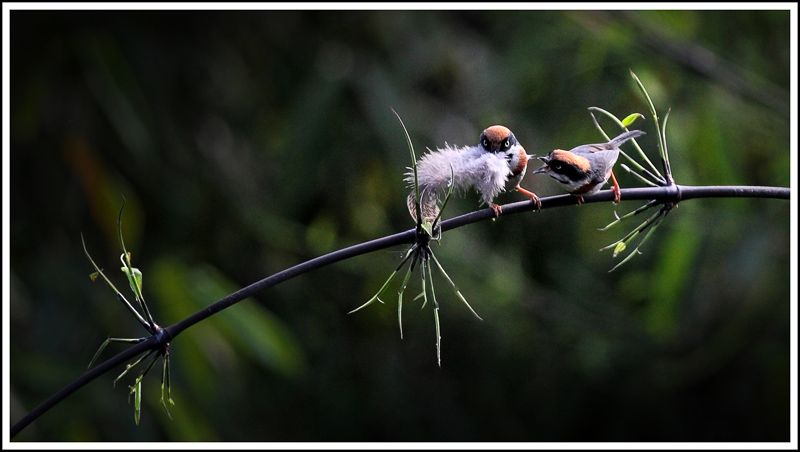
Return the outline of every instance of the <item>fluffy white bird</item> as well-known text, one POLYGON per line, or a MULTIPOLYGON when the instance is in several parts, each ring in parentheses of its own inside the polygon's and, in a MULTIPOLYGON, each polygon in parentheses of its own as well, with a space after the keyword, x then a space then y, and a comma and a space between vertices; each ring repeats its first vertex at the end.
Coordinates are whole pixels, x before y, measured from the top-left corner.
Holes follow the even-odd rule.
MULTIPOLYGON (((445 143, 445 147, 428 152, 417 163, 417 170, 420 193, 420 205, 423 212, 423 219, 433 220, 438 214, 441 197, 453 184, 453 191, 463 194, 472 187, 481 195, 481 201, 493 208, 496 217, 502 212, 501 207, 493 202, 495 197, 505 191, 518 190, 527 196, 540 207, 541 205, 537 195, 518 186, 525 174, 528 160, 533 156, 527 154, 514 135, 506 126, 495 125, 483 130, 478 144, 473 146, 457 147, 445 143)), ((414 191, 408 197, 409 210, 412 217, 416 219, 416 210, 414 204, 414 191)), ((413 188, 414 179, 413 170, 406 174, 405 181, 413 188)))

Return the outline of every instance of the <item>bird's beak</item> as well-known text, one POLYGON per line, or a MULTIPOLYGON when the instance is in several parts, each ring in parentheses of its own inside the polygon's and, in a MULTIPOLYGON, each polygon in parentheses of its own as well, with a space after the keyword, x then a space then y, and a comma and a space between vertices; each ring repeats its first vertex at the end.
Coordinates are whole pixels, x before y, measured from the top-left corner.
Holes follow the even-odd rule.
POLYGON ((533 171, 532 174, 545 173, 546 173, 549 168, 547 164, 548 163, 550 159, 546 156, 541 156, 536 158, 544 162, 543 166, 533 171))

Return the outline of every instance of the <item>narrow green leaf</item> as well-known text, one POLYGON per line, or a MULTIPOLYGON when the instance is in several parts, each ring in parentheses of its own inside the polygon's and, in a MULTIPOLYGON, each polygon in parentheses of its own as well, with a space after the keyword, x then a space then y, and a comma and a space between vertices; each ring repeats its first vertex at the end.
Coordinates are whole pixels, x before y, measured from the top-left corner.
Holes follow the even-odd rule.
POLYGON ((147 330, 147 323, 144 319, 113 284, 105 275, 102 271, 96 264, 91 257, 86 248, 85 241, 82 234, 81 235, 82 243, 85 254, 90 261, 95 270, 98 275, 102 277, 106 284, 117 294, 117 298, 121 300, 126 306, 129 310, 139 321, 147 330))
POLYGON ((434 312, 435 325, 436 329, 436 338, 437 358, 437 362, 439 367, 441 367, 441 340, 439 315, 438 314, 439 310, 438 306, 434 306, 433 312, 434 312))
MULTIPOLYGON (((629 71, 639 88, 643 94, 646 100, 654 122, 657 134, 658 140, 659 153, 662 159, 666 163, 668 160, 664 146, 664 143, 661 125, 659 123, 659 119, 654 105, 646 89, 643 84, 633 71, 629 71)), ((665 167, 665 172, 668 168, 668 163, 665 167)), ((659 171, 655 171, 655 173, 660 175, 659 171)), ((664 179, 668 182, 670 180, 664 179)))
POLYGON ((616 258, 617 254, 627 248, 627 244, 637 237, 641 231, 640 229, 636 229, 623 241, 615 247, 614 255, 611 257, 616 258), (622 246, 620 249, 620 244, 622 246))
POLYGON ((89 260, 95 270, 95 274, 100 275, 104 280, 109 287, 116 293, 120 293, 116 288, 111 281, 107 279, 107 278, 102 271, 96 264, 88 252, 82 232, 81 237, 83 247, 85 254, 89 260))
POLYGON ((135 414, 134 412, 136 426, 140 424, 139 423, 141 414, 141 403, 142 383, 141 378, 136 379, 135 388, 134 398, 135 410, 135 414))
POLYGON ((431 256, 442 274, 444 275, 446 279, 450 284, 452 288, 457 296, 469 309, 473 314, 476 317, 480 320, 483 320, 473 309, 469 304, 458 288, 452 280, 448 275, 434 254, 431 253, 431 256))
MULTIPOLYGON (((654 174, 663 179, 653 163, 650 160, 641 148, 636 140, 634 139, 630 141, 641 157, 648 165, 652 170, 654 174)), ((589 107, 589 111, 596 111, 603 114, 612 120, 621 128, 627 131, 627 127, 616 116, 609 112, 598 107, 589 107)), ((641 171, 645 171, 645 168, 621 150, 621 154, 628 159, 628 161, 641 171)), ((611 139, 603 130, 593 113, 589 113, 592 117, 594 124, 607 140, 611 139)))
POLYGON ((128 253, 125 247, 123 238, 122 229, 122 222, 121 220, 124 209, 126 202, 125 198, 126 197, 122 196, 122 203, 118 217, 118 237, 120 242, 120 246, 123 252, 123 256, 127 259, 127 265, 124 261, 123 265, 130 266, 130 253, 128 253))
POLYGON ((664 169, 666 176, 666 180, 669 185, 673 185, 674 181, 671 171, 671 167, 666 137, 666 130, 667 122, 671 109, 668 109, 663 119, 660 140, 663 144, 662 146, 663 152, 662 156, 664 169))
POLYGON ((643 115, 639 113, 633 113, 628 116, 622 120, 622 124, 625 128, 626 127, 630 126, 636 119, 640 118, 644 118, 644 115, 643 115))
POLYGON ((135 296, 141 298, 142 296, 142 273, 138 268, 134 268, 122 267, 121 269, 125 274, 128 280, 130 286, 135 296))
MULTIPOLYGON (((653 207, 658 204, 656 200, 651 200, 646 204, 626 214, 621 217, 617 216, 617 218, 606 226, 602 228, 598 228, 599 231, 605 231, 609 229, 617 224, 643 212, 653 207)), ((607 249, 614 246, 614 244, 611 246, 603 249, 607 249)))
MULTIPOLYGON (((619 243, 628 243, 641 232, 647 229, 651 223, 661 216, 663 211, 659 210, 647 219, 636 228, 632 230, 621 239, 599 250, 602 251, 613 248, 617 247, 619 243)), ((636 210, 641 210, 649 205, 641 207, 636 210)), ((626 217, 630 215, 635 212, 632 212, 628 214, 627 213, 626 217)))
POLYGON ((142 293, 142 274, 140 270, 136 268, 132 268, 134 281, 137 291, 141 296, 142 293))
POLYGON ((173 406, 174 404, 169 396, 169 352, 167 352, 164 357, 164 361, 162 369, 161 388, 161 397, 160 402, 164 410, 170 419, 172 419, 171 415, 167 407, 166 400, 164 399, 168 399, 173 406))
POLYGON ((398 319, 401 339, 403 339, 402 318, 402 299, 412 272, 413 266, 413 261, 408 269, 405 277, 401 286, 398 290, 398 319))
POLYGON ((397 267, 391 274, 376 294, 365 303, 352 311, 348 312, 349 315, 371 304, 375 301, 383 303, 379 298, 380 294, 383 293, 402 267, 408 260, 416 249, 418 245, 413 245, 415 246, 410 247, 406 254, 397 267))
MULTIPOLYGON (((609 273, 613 271, 631 259, 635 255, 642 254, 639 250, 647 241, 652 235, 658 227, 663 218, 665 217, 669 210, 662 209, 654 215, 655 219, 652 221, 652 225, 648 231, 642 239, 634 250, 620 262, 611 269, 609 273)), ((644 231, 644 229, 639 229, 636 233, 644 231)), ((653 217, 647 221, 649 222, 653 217)))
MULTIPOLYGON (((145 369, 137 378, 135 382, 135 386, 139 389, 137 391, 138 395, 137 400, 138 404, 137 407, 137 411, 139 411, 140 402, 141 396, 141 392, 142 388, 141 383, 151 369, 158 360, 161 355, 160 354, 156 354, 145 369)), ((151 350, 145 357, 151 355, 156 350, 151 350)))
POLYGON ((414 179, 415 207, 417 214, 417 226, 421 225, 422 218, 420 203, 420 193, 418 179, 417 163, 412 141, 408 132, 402 120, 397 112, 391 107, 392 111, 398 119, 404 131, 412 162, 412 168, 414 179))
POLYGON ((437 346, 437 361, 440 368, 441 366, 441 342, 440 325, 438 313, 439 309, 438 303, 436 299, 431 270, 430 263, 429 261, 426 269, 428 277, 430 281, 430 288, 433 306, 436 332, 437 346))
POLYGON ((659 125, 658 124, 658 118, 656 110, 654 105, 646 89, 636 74, 631 70, 630 73, 639 88, 643 94, 647 102, 650 112, 655 120, 656 122, 656 128, 658 129, 659 125))
MULTIPOLYGON (((141 289, 141 278, 140 276, 138 285, 135 281, 135 272, 132 270, 127 271, 123 270, 128 278, 133 292, 138 303, 143 312, 143 316, 147 321, 142 323, 148 331, 152 333, 156 324, 153 317, 148 308, 143 296, 141 289)), ((122 230, 122 215, 126 201, 123 195, 123 202, 118 217, 118 236, 123 253, 120 258, 124 268, 132 269, 131 258, 131 253, 127 251, 124 242, 122 230)))
POLYGON ((425 257, 421 257, 421 270, 422 290, 420 294, 413 300, 415 301, 422 296, 423 302, 420 310, 424 309, 424 308, 427 303, 426 273, 427 275, 426 268, 429 267, 429 258, 425 257))
POLYGON ((171 398, 170 383, 171 385, 170 362, 170 356, 168 351, 165 356, 166 376, 166 381, 167 399, 171 405, 175 405, 174 401, 171 398))
MULTIPOLYGON (((156 351, 154 350, 150 350, 145 354, 133 363, 126 365, 126 369, 114 380, 113 384, 115 385, 117 381, 123 377, 129 370, 136 366, 142 361, 151 355, 156 351)), ((144 375, 150 367, 148 367, 142 375, 144 375)))
MULTIPOLYGON (((654 183, 647 179, 645 177, 634 171, 626 165, 624 164, 620 164, 620 165, 625 171, 634 176, 639 180, 647 185, 654 187, 658 187, 658 184, 654 183)), ((624 152, 620 151, 621 154, 624 154, 624 152)))
POLYGON ((143 342, 147 338, 109 338, 105 340, 96 353, 87 367, 88 370, 92 365, 107 345, 112 342, 129 343, 134 344, 143 342))
POLYGON ((105 348, 111 341, 111 339, 109 338, 103 342, 92 359, 87 367, 87 370, 91 368, 93 364, 98 357, 105 348))

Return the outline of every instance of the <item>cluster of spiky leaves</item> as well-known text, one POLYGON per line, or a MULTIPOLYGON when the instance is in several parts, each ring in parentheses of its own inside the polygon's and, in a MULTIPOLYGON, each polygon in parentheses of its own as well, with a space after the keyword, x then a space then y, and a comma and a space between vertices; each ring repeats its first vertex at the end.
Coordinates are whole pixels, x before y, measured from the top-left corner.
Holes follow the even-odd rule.
MULTIPOLYGON (((453 191, 454 174, 451 166, 451 183, 436 216, 432 219, 420 214, 414 215, 416 222, 416 240, 406 252, 396 268, 375 295, 362 305, 350 312, 355 312, 377 301, 383 303, 380 297, 405 265, 410 262, 402 283, 397 292, 398 296, 398 320, 401 338, 403 337, 402 324, 402 306, 403 296, 408 285, 411 275, 418 263, 421 268, 421 276, 422 290, 413 300, 423 299, 421 310, 427 305, 429 291, 433 309, 436 332, 437 363, 441 366, 441 340, 439 314, 439 308, 432 279, 431 260, 433 262, 450 285, 456 295, 478 319, 482 320, 480 316, 474 311, 456 285, 446 272, 429 245, 432 240, 438 242, 441 238, 441 230, 439 223, 445 207, 453 191)), ((417 161, 412 142, 406 128, 398 114, 392 110, 400 122, 406 137, 412 162, 412 167, 414 178, 414 212, 423 212, 420 203, 420 192, 417 171, 417 161)))
MULTIPOLYGON (((117 298, 123 303, 142 325, 150 335, 160 337, 164 332, 155 322, 145 301, 142 291, 142 272, 131 265, 131 254, 125 248, 122 232, 121 221, 122 212, 125 202, 124 197, 118 220, 118 235, 123 254, 119 257, 123 265, 121 269, 126 276, 137 303, 142 312, 137 311, 134 307, 106 276, 96 264, 87 251, 85 243, 82 237, 84 251, 96 271, 89 276, 94 281, 99 275, 116 294, 117 298)), ((170 389, 169 342, 149 351, 133 363, 127 365, 124 371, 114 380, 114 384, 133 368, 152 355, 155 355, 146 367, 129 387, 129 401, 131 394, 134 398, 134 418, 137 425, 140 423, 141 409, 142 381, 160 357, 164 357, 161 379, 161 398, 160 403, 167 414, 171 419, 167 404, 175 405, 170 395, 170 389)), ((145 341, 147 337, 139 338, 108 338, 99 348, 88 367, 89 369, 108 344, 113 342, 135 344, 145 341)))
MULTIPOLYGON (((663 175, 648 158, 634 138, 632 142, 647 167, 641 165, 623 151, 619 151, 631 164, 635 170, 625 164, 619 165, 626 171, 648 186, 674 186, 675 182, 672 176, 666 139, 666 127, 669 114, 668 110, 661 125, 654 105, 647 91, 637 76, 631 71, 631 75, 646 99, 650 113, 654 121, 657 134, 658 146, 663 175)), ((621 217, 615 214, 616 219, 600 230, 605 231, 623 221, 638 215, 655 207, 660 208, 643 222, 620 239, 600 250, 613 249, 613 258, 625 251, 629 244, 641 234, 645 234, 634 249, 621 261, 610 270, 611 272, 628 261, 634 256, 642 253, 638 250, 652 235, 665 217, 678 204, 674 202, 660 203, 655 200, 651 201, 621 217)), ((632 124, 635 120, 644 116, 638 113, 634 113, 621 120, 609 112, 597 107, 589 107, 590 111, 600 113, 612 119, 618 126, 627 131, 627 127, 632 124)), ((608 140, 608 136, 603 130, 593 113, 590 113, 596 126, 608 140)))

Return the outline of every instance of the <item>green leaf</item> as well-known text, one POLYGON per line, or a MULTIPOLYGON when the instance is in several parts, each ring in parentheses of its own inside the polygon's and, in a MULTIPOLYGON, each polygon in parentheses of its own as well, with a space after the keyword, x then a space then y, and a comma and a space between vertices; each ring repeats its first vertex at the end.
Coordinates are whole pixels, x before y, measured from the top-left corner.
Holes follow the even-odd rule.
POLYGON ((382 303, 383 302, 379 297, 385 290, 397 274, 399 271, 412 255, 417 245, 410 247, 406 254, 399 264, 382 286, 376 294, 369 300, 357 308, 347 313, 351 314, 371 304, 375 301, 382 303))
POLYGON ((426 221, 421 224, 422 229, 430 236, 433 237, 433 225, 430 221, 426 221))
POLYGON ((401 286, 398 290, 398 320, 400 332, 401 339, 403 338, 402 319, 402 305, 403 295, 407 287, 414 265, 414 260, 410 266, 407 271, 406 275, 401 286))
MULTIPOLYGON (((92 360, 87 367, 87 369, 91 368, 93 364, 98 357, 108 344, 114 342, 118 343, 122 343, 135 344, 143 342, 147 338, 108 338, 100 347, 96 353, 92 360)), ((123 374, 127 372, 127 368, 123 374)), ((128 365, 129 368, 133 366, 128 365)), ((117 380, 120 378, 118 376, 117 380)))
POLYGON ((639 250, 648 240, 653 234, 668 211, 662 208, 646 221, 644 226, 637 229, 634 232, 625 242, 628 242, 634 239, 639 233, 644 231, 649 228, 648 231, 633 251, 632 251, 620 262, 608 271, 611 272, 618 268, 636 255, 643 254, 639 250))
MULTIPOLYGON (((113 384, 115 385, 117 381, 123 377, 129 371, 155 352, 155 350, 150 350, 136 361, 127 365, 124 371, 114 380, 113 384)), ((120 339, 117 341, 129 341, 124 339, 120 339)), ((134 341, 136 339, 130 339, 130 341, 134 341)), ((144 371, 143 374, 147 372, 147 370, 144 371)), ((139 378, 143 377, 141 374, 139 378)))
MULTIPOLYGON (((421 263, 421 276, 422 292, 413 300, 415 301, 420 298, 423 298, 423 302, 420 310, 422 310, 427 303, 427 290, 426 271, 426 267, 429 267, 429 259, 423 257, 420 259, 421 263)), ((431 288, 432 290, 432 283, 431 288)))
POLYGON ((621 242, 619 243, 618 243, 614 250, 613 255, 613 257, 615 257, 621 252, 625 250, 626 246, 627 246, 625 242, 621 242))
POLYGON ((141 413, 141 400, 142 386, 142 382, 141 378, 136 380, 135 387, 134 401, 135 407, 135 413, 134 413, 136 425, 140 425, 139 424, 141 413))
POLYGON ((83 245, 84 252, 87 257, 95 270, 95 277, 98 275, 102 276, 104 280, 107 284, 115 293, 120 294, 120 293, 112 283, 106 277, 102 271, 96 264, 88 252, 83 235, 81 233, 82 247, 83 245))
POLYGON ((122 267, 121 269, 125 274, 128 279, 131 289, 136 295, 140 295, 142 292, 142 275, 141 271, 137 268, 132 268, 122 267))
POLYGON ((430 281, 430 287, 433 303, 433 307, 435 323, 436 334, 437 360, 439 367, 441 367, 441 342, 440 325, 438 313, 439 309, 438 303, 436 300, 435 291, 433 285, 433 278, 432 278, 430 262, 429 261, 426 269, 428 278, 430 281))
MULTIPOLYGON (((648 164, 654 174, 663 178, 656 167, 655 167, 635 140, 631 140, 640 157, 648 164)), ((619 125, 623 130, 628 128, 615 116, 611 113, 601 108, 595 107, 589 107, 589 111, 594 111, 601 113, 609 118, 619 125)), ((633 165, 640 170, 644 170, 644 167, 643 167, 624 152, 620 153, 633 165)), ((601 132, 606 139, 610 138, 602 129, 593 113, 590 113, 595 125, 601 132)), ((635 77, 635 74, 631 74, 635 77)))
POLYGON ((633 113, 628 116, 622 120, 622 124, 625 128, 626 127, 630 126, 636 119, 640 118, 644 118, 644 115, 643 115, 639 113, 633 113))
POLYGON ((175 405, 173 401, 170 396, 170 386, 169 351, 164 356, 164 360, 162 369, 161 390, 161 396, 160 403, 162 407, 170 419, 173 419, 168 409, 166 402, 168 400, 171 405, 175 405))
POLYGON ((442 274, 451 286, 456 295, 468 308, 477 319, 483 320, 474 310, 469 304, 456 285, 449 276, 444 269, 434 254, 430 254, 432 258, 442 274))
POLYGON ((435 323, 436 331, 436 338, 437 358, 437 362, 440 368, 441 366, 441 344, 440 323, 438 314, 439 308, 435 305, 433 310, 434 314, 435 323))
POLYGON ((111 339, 109 338, 103 342, 98 350, 92 359, 87 367, 87 370, 90 369, 97 358, 105 348, 111 341, 111 339))
POLYGON ((403 129, 407 142, 412 162, 412 167, 414 179, 415 206, 417 211, 417 224, 419 225, 422 220, 422 217, 420 205, 420 194, 418 178, 417 162, 411 138, 402 120, 397 112, 391 107, 392 111, 398 119, 403 129))

